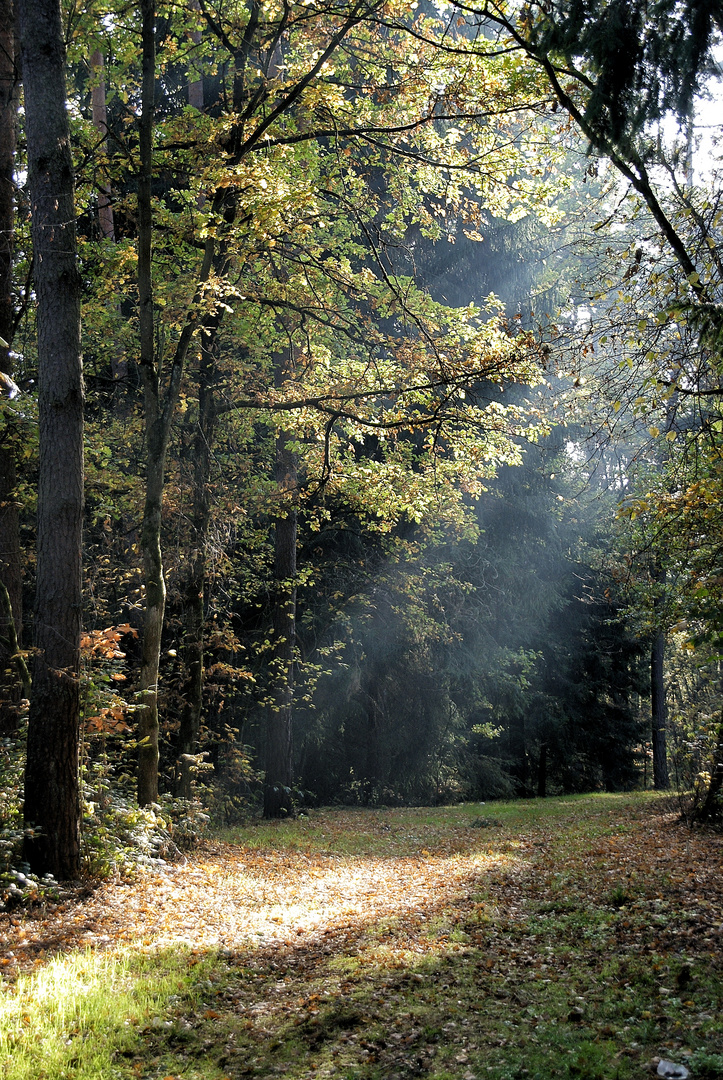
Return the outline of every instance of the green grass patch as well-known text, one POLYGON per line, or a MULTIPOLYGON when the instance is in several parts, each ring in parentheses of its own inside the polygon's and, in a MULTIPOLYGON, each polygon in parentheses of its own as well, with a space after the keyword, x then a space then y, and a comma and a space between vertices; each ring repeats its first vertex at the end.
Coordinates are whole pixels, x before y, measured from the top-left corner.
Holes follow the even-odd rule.
MULTIPOLYGON (((0 1074, 7 1080, 42 1080, 107 1078, 118 1075, 145 1075, 134 1066, 146 1062, 148 1042, 162 1031, 168 1039, 183 1033, 177 1022, 182 1009, 196 1014, 203 1005, 203 998, 214 995, 214 983, 219 977, 216 956, 197 957, 187 949, 147 952, 80 952, 55 958, 31 975, 21 975, 14 984, 4 986, 0 1002, 0 1074)), ((200 1075, 216 1078, 221 1073, 212 1069, 200 1075)))

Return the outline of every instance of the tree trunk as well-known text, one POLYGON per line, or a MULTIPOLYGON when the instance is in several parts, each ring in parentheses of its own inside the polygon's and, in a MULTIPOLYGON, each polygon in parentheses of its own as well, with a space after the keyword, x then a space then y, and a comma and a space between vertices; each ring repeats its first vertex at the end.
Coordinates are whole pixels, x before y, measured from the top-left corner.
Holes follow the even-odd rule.
POLYGON ((271 667, 273 683, 272 700, 267 720, 264 795, 264 818, 274 818, 292 815, 293 753, 292 728, 296 610, 297 482, 298 464, 296 454, 288 446, 289 434, 282 431, 277 437, 276 454, 276 479, 282 503, 275 521, 275 560, 274 571, 276 590, 272 620, 273 653, 271 667))
MULTIPOLYGON (((15 631, 19 645, 22 633, 22 589, 18 507, 16 497, 16 448, 20 434, 7 417, 0 445, 0 581, 7 591, 10 605, 10 614, 0 616, 0 737, 10 737, 18 730, 18 708, 21 692, 11 659, 10 634, 15 631)), ((14 218, 14 166, 17 107, 17 75, 15 61, 14 16, 12 0, 0 0, 0 337, 8 344, 12 343, 13 329, 12 275, 14 218)), ((10 349, 0 343, 0 372, 12 379, 13 367, 10 349)))
MULTIPOLYGON (((93 79, 91 94, 92 119, 94 128, 103 136, 103 142, 99 150, 107 153, 107 120, 106 89, 104 73, 104 59, 101 51, 96 49, 91 58, 91 71, 93 79)), ((114 216, 111 201, 111 189, 107 181, 101 181, 98 202, 98 221, 101 234, 104 238, 112 241, 115 239, 114 216)))
POLYGON ((548 750, 548 742, 541 742, 538 766, 537 798, 546 798, 547 774, 548 750))
POLYGON ((31 680, 30 671, 27 665, 25 657, 20 650, 9 593, 3 582, 0 580, 0 615, 5 625, 6 639, 12 664, 19 678, 24 696, 29 699, 31 695, 31 680))
POLYGON ((723 721, 718 728, 715 752, 715 759, 712 765, 710 779, 706 793, 702 803, 694 809, 693 820, 702 823, 708 822, 720 817, 721 811, 720 798, 723 787, 723 721))
MULTIPOLYGON (((664 675, 665 643, 665 632, 661 629, 655 632, 651 647, 651 716, 653 767, 653 785, 656 790, 667 790, 669 786, 666 731, 667 711, 664 675)), ((654 603, 654 625, 660 625, 662 614, 661 610, 663 602, 662 596, 656 596, 654 603)), ((664 588, 665 578, 665 571, 660 567, 656 567, 654 577, 655 583, 664 588)))
POLYGON ((370 679, 370 691, 367 695, 367 708, 365 769, 363 795, 363 802, 365 806, 373 805, 379 801, 381 761, 380 756, 381 705, 377 691, 375 674, 370 679))
MULTIPOLYGON (((188 102, 190 106, 200 112, 204 111, 204 88, 202 70, 199 68, 195 73, 198 77, 193 79, 189 71, 188 96, 188 102)), ((191 31, 190 38, 196 46, 200 46, 202 39, 202 35, 200 31, 191 31)), ((200 12, 201 9, 199 0, 189 0, 189 9, 195 12, 200 12)))
POLYGON ((79 650, 81 619, 81 537, 83 506, 83 391, 80 346, 80 277, 77 266, 73 176, 65 96, 65 56, 60 7, 54 0, 18 0, 31 203, 35 293, 37 297, 40 465, 39 469, 34 672, 29 724, 25 788, 26 858, 34 872, 51 873, 60 879, 78 877, 80 869, 79 727, 79 650))
MULTIPOLYGON (((194 762, 199 750, 203 704, 204 672, 204 653, 206 550, 210 512, 208 489, 210 470, 210 452, 215 426, 215 403, 214 388, 217 348, 214 330, 203 336, 198 382, 198 422, 193 443, 193 511, 192 524, 194 539, 183 586, 185 613, 184 659, 188 674, 183 690, 183 705, 180 719, 175 784, 176 797, 191 799, 194 762)), ((201 112, 204 108, 203 75, 199 70, 197 79, 192 79, 189 71, 188 104, 201 112)), ((199 46, 203 37, 200 31, 192 31, 190 39, 199 46)), ((199 0, 190 0, 190 10, 200 11, 199 0)), ((202 206, 205 200, 199 195, 198 206, 202 206)))
POLYGON ((193 448, 194 477, 193 500, 193 545, 184 589, 185 597, 185 659, 188 675, 183 693, 184 702, 181 716, 178 746, 177 785, 177 797, 190 798, 192 793, 192 758, 199 750, 203 696, 204 627, 205 623, 204 592, 206 569, 206 551, 210 513, 209 491, 210 453, 215 427, 215 406, 214 385, 216 369, 216 339, 203 346, 199 374, 199 413, 193 448))
MULTIPOLYGON (((12 283, 13 239, 14 229, 14 164, 16 141, 17 95, 17 75, 15 62, 14 17, 12 0, 0 0, 0 334, 7 342, 11 341, 13 324, 12 283)), ((7 367, 9 360, 6 348, 1 348, 0 353, 0 362, 6 374, 13 374, 7 367)))
POLYGON ((651 704, 652 726, 653 784, 656 790, 667 790, 669 786, 669 779, 667 758, 666 725, 667 716, 664 674, 665 634, 661 631, 655 635, 651 649, 651 704))
POLYGON ((164 622, 166 594, 162 560, 161 527, 166 458, 170 433, 179 397, 185 360, 194 334, 198 331, 212 342, 223 317, 223 304, 198 321, 196 305, 205 299, 204 285, 212 271, 222 278, 226 264, 226 248, 207 238, 194 304, 181 331, 170 365, 165 394, 161 387, 160 360, 155 357, 152 270, 152 198, 155 73, 155 9, 153 0, 141 0, 143 56, 142 98, 139 131, 140 169, 138 185, 138 271, 140 358, 139 368, 143 385, 147 456, 146 494, 141 542, 145 579, 145 614, 139 687, 141 706, 138 711, 139 756, 138 795, 140 806, 155 802, 158 796, 158 686, 161 641, 164 622))
POLYGON ((158 683, 161 641, 165 610, 166 593, 161 550, 161 518, 169 421, 161 409, 159 377, 155 360, 152 279, 152 190, 154 102, 155 88, 155 9, 153 0, 142 0, 142 99, 139 136, 141 165, 138 186, 138 274, 140 353, 140 370, 143 379, 147 461, 146 490, 141 542, 145 584, 145 610, 139 683, 138 736, 138 802, 142 807, 158 801, 159 726, 158 721, 158 683))
POLYGON ((139 706, 137 714, 139 752, 138 763, 138 802, 141 807, 158 801, 159 722, 158 717, 158 685, 161 643, 165 612, 166 591, 163 568, 161 542, 161 519, 165 464, 165 448, 158 423, 147 423, 147 461, 146 495, 141 540, 145 585, 145 610, 139 684, 139 706))

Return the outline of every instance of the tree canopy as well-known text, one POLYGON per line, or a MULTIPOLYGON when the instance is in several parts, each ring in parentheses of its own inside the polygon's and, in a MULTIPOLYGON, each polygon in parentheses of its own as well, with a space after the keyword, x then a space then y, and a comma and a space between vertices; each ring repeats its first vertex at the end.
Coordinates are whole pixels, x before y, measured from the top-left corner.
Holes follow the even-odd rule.
MULTIPOLYGON (((712 3, 429 4, 394 1, 195 3, 185 8, 144 0, 138 5, 93 2, 64 12, 63 110, 67 118, 78 251, 67 250, 81 306, 86 405, 83 595, 62 638, 86 657, 79 677, 71 659, 52 661, 44 634, 61 632, 57 616, 44 616, 43 523, 66 536, 41 464, 52 434, 43 402, 43 328, 54 303, 70 311, 72 299, 42 292, 46 232, 33 191, 38 136, 32 126, 32 65, 23 72, 24 111, 8 95, 3 113, 18 192, 6 303, 18 396, 3 403, 5 468, 16 504, 14 565, 1 566, 16 643, 34 633, 37 652, 80 693, 70 728, 84 734, 88 804, 107 810, 105 790, 144 806, 201 796, 222 819, 260 804, 267 816, 291 815, 303 800, 422 801, 646 784, 650 750, 648 697, 667 685, 661 664, 686 664, 686 647, 713 652, 719 633, 720 189, 711 168, 694 175, 695 102, 714 78, 721 11, 712 3), (34 621, 23 617, 16 580, 38 591, 34 621), (688 126, 679 137, 664 128, 668 115, 688 126), (20 529, 32 554, 19 566, 20 529)), ((29 748, 43 745, 40 711, 53 726, 37 673, 31 692, 29 748)), ((24 712, 12 676, 2 715, 8 736, 21 734, 24 712)), ((56 797, 77 820, 78 800, 63 783, 56 797)), ((689 723, 686 703, 669 721, 672 735, 689 723)), ((61 461, 82 485, 82 462, 62 453, 61 461)), ((42 825, 29 797, 25 825, 42 825)), ((665 727, 665 708, 651 722, 654 737, 665 727)), ((69 872, 52 858, 41 869, 69 872)))

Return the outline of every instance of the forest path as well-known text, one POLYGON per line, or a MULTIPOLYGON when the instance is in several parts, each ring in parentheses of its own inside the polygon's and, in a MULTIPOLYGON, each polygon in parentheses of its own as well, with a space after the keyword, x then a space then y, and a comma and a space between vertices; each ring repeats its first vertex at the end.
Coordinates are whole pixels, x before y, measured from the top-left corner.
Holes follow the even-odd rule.
POLYGON ((163 959, 178 955, 195 990, 175 995, 147 1022, 132 1020, 143 1047, 127 1066, 151 1061, 149 1076, 215 1077, 260 1075, 386 1077, 413 1075, 476 1077, 480 1074, 534 1076, 534 1064, 559 1055, 562 1038, 569 1074, 595 1080, 597 1066, 579 1062, 602 1042, 617 1064, 599 1077, 632 1075, 650 1055, 701 1052, 723 1054, 720 920, 723 916, 723 839, 689 831, 677 823, 675 809, 639 796, 594 796, 499 805, 375 811, 319 811, 303 821, 252 826, 233 843, 214 841, 178 862, 130 883, 113 882, 26 913, 0 916, 0 973, 39 972, 53 955, 67 957, 78 950, 163 959), (193 1071, 203 1055, 213 1061, 216 1072, 193 1071))

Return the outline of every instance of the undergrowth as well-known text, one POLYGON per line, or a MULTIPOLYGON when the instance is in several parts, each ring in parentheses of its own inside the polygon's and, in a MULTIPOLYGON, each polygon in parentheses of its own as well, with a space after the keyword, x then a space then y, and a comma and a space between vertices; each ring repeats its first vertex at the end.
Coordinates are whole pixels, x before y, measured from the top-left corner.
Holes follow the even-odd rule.
MULTIPOLYGON (((198 799, 182 800, 163 795, 159 804, 140 809, 135 801, 132 778, 114 776, 105 754, 93 759, 86 754, 82 772, 81 856, 83 876, 96 880, 120 875, 125 877, 175 859, 184 851, 193 847, 207 830, 209 818, 198 799)), ((40 876, 33 873, 22 857, 24 834, 22 807, 23 775, 25 759, 25 731, 23 726, 16 738, 0 740, 0 910, 55 897, 64 891, 51 875, 40 876)))

